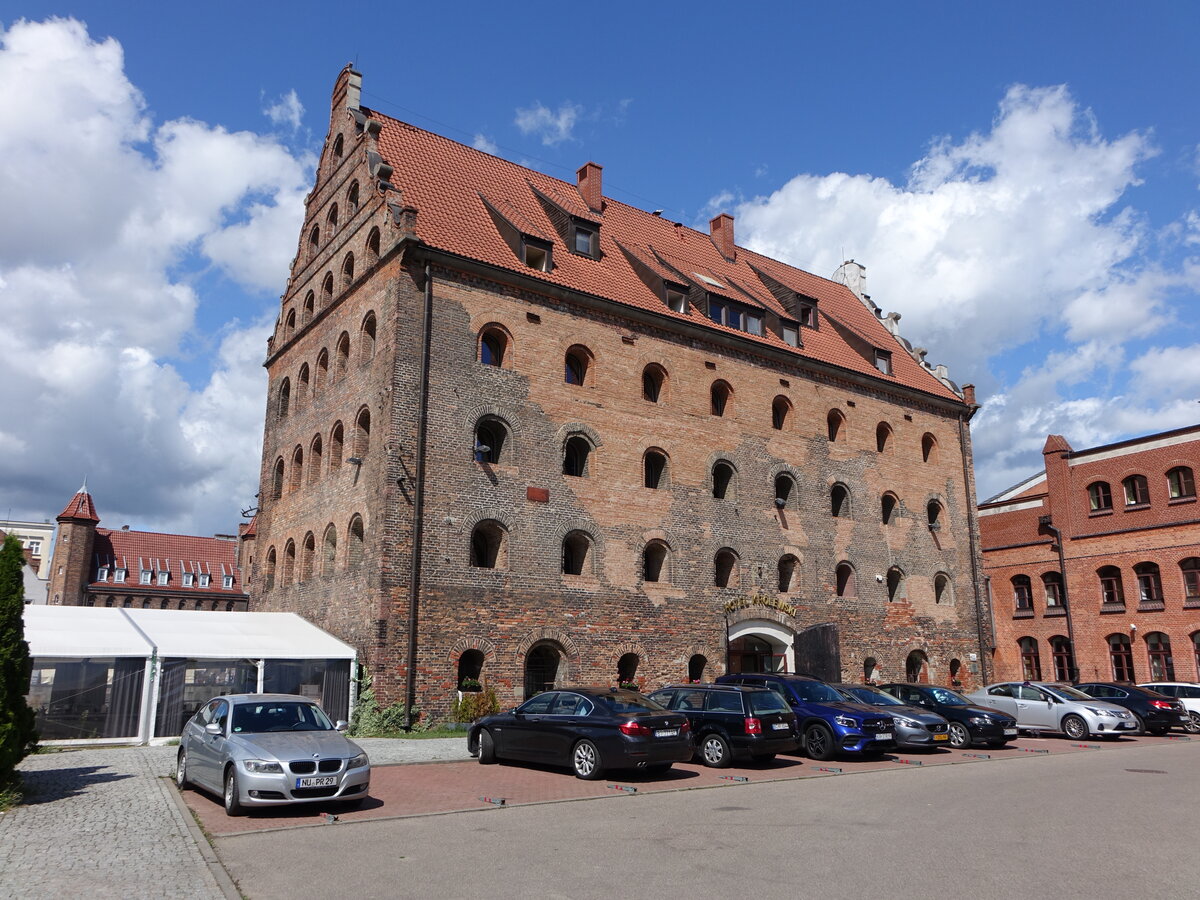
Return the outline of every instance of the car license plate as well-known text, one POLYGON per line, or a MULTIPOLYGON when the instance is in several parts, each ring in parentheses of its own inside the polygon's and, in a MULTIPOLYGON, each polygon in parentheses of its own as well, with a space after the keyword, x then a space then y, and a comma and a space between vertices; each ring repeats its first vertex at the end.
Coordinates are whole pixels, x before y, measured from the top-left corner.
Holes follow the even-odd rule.
POLYGON ((785 723, 772 723, 772 730, 788 730, 789 726, 785 723))
POLYGON ((884 732, 876 735, 875 738, 877 740, 884 741, 888 741, 893 739, 893 734, 890 732, 884 732))
POLYGON ((322 776, 302 777, 296 779, 296 788, 336 787, 337 783, 337 776, 322 776))
POLYGON ((671 728, 667 729, 656 729, 653 735, 658 738, 664 738, 675 737, 679 735, 679 728, 671 728))
POLYGON ((942 733, 934 734, 933 737, 934 741, 944 741, 948 740, 948 734, 942 733))
POLYGON ((1003 732, 1005 736, 1016 736, 1018 733, 1018 729, 1014 728, 1006 728, 1003 732))

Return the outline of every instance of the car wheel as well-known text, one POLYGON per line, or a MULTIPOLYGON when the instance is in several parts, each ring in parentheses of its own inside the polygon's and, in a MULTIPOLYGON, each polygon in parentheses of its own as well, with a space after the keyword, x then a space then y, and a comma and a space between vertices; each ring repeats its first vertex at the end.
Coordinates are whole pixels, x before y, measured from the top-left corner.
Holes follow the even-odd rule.
POLYGON ((1182 726, 1187 733, 1200 733, 1200 712, 1192 711, 1194 712, 1190 712, 1189 718, 1186 723, 1182 726))
POLYGON ((189 789, 191 783, 187 776, 187 754, 185 749, 181 748, 178 754, 175 775, 175 782, 179 790, 182 791, 189 789))
POLYGON ((804 735, 804 743, 806 755, 815 760, 823 761, 831 759, 834 755, 836 749, 833 734, 827 726, 820 724, 813 724, 806 729, 804 735))
POLYGON ((970 747, 972 742, 969 730, 966 725, 959 722, 951 722, 949 725, 949 742, 951 746, 957 749, 965 749, 970 747))
POLYGON ((236 768, 231 764, 227 770, 224 785, 224 807, 227 816, 234 817, 242 815, 243 809, 240 798, 240 790, 237 779, 236 768))
POLYGON ((1169 726, 1160 726, 1155 726, 1148 729, 1148 733, 1154 736, 1162 736, 1168 733, 1169 726))
POLYGON ((602 768, 599 750, 593 742, 585 739, 578 742, 572 752, 572 767, 577 778, 584 780, 596 780, 602 776, 602 768))
POLYGON ((1072 714, 1065 717, 1062 721, 1062 729, 1066 736, 1074 740, 1079 740, 1086 739, 1089 733, 1089 729, 1084 719, 1077 715, 1072 714))
POLYGON ((731 754, 729 746, 726 740, 718 734, 713 733, 706 736, 701 743, 701 756, 703 763, 707 766, 717 768, 725 768, 731 765, 731 754))
POLYGON ((480 732, 479 739, 479 762, 486 765, 496 763, 495 747, 493 738, 491 733, 485 729, 480 732))
POLYGON ((1133 717, 1137 732, 1143 734, 1147 733, 1147 728, 1143 719, 1134 712, 1133 717))

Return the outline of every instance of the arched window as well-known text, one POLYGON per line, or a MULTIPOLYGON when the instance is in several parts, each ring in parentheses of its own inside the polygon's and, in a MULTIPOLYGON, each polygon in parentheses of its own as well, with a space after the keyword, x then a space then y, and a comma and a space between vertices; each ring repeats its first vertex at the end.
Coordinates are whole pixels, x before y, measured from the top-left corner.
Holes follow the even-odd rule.
POLYGON ((357 514, 351 518, 347 531, 347 545, 346 564, 348 569, 352 570, 360 567, 364 558, 365 535, 363 519, 357 514))
POLYGON ((952 581, 945 572, 939 572, 935 575, 934 586, 935 603, 941 605, 948 605, 954 602, 952 581))
POLYGON ((666 582, 670 581, 668 547, 663 541, 653 540, 648 542, 643 552, 643 579, 647 582, 666 582))
POLYGON ((897 516, 898 500, 895 494, 888 492, 881 496, 881 520, 884 525, 888 525, 893 524, 897 516))
POLYGON ((885 422, 881 422, 877 424, 876 435, 877 452, 882 454, 892 452, 893 432, 889 424, 885 422))
POLYGON ((1057 571, 1045 572, 1041 577, 1043 583, 1044 601, 1047 609, 1062 606, 1063 585, 1061 573, 1057 571))
POLYGON ((329 457, 328 468, 331 473, 340 468, 343 457, 344 435, 344 429, 343 425, 340 421, 335 423, 330 432, 329 447, 329 457))
POLYGON ((1183 582, 1184 590, 1185 604, 1192 605, 1200 601, 1200 557, 1189 557, 1180 561, 1179 565, 1183 582))
POLYGON ((494 416, 484 416, 477 422, 474 435, 475 444, 473 450, 476 462, 492 464, 505 464, 509 461, 511 454, 509 449, 508 430, 505 424, 494 416))
POLYGON ((701 654, 694 654, 689 658, 688 665, 688 681, 691 683, 698 683, 702 682, 707 664, 707 658, 701 654))
POLYGON ((717 552, 714 562, 714 585, 718 587, 727 588, 737 587, 739 582, 738 557, 733 551, 726 547, 717 552))
POLYGON ((501 330, 497 328, 487 328, 480 333, 479 344, 479 361, 485 365, 497 367, 504 367, 509 343, 507 335, 501 330))
POLYGON ((771 414, 772 427, 776 430, 784 430, 789 422, 793 408, 790 400, 786 397, 780 395, 775 397, 772 403, 771 414))
POLYGON ((562 548, 562 574, 577 576, 591 574, 593 567, 593 543, 591 537, 585 531, 575 530, 568 533, 564 538, 562 548))
POLYGON ((650 364, 645 367, 642 374, 642 393, 643 399, 653 403, 657 403, 664 399, 664 392, 666 384, 666 371, 660 366, 656 364, 650 364))
POLYGON ((668 458, 664 451, 654 448, 646 450, 643 459, 644 487, 654 489, 659 489, 667 487, 669 483, 669 471, 668 458))
POLYGON ((507 531, 502 524, 494 520, 486 520, 477 524, 472 531, 470 546, 470 565, 477 568, 502 569, 507 568, 507 531))
POLYGON ((361 366, 370 362, 375 354, 376 340, 376 316, 372 310, 365 315, 360 331, 360 343, 359 360, 361 366))
POLYGON ((852 598, 857 597, 857 591, 856 574, 852 566, 847 562, 842 562, 835 569, 836 587, 836 595, 841 598, 852 598))
POLYGON ((308 532, 304 538, 301 551, 300 566, 300 575, 299 580, 302 582, 310 580, 313 574, 313 567, 315 551, 315 538, 312 532, 308 532))
POLYGON ((368 235, 365 246, 365 261, 368 266, 372 265, 378 261, 380 257, 381 234, 378 228, 372 228, 368 235))
POLYGON ((463 652, 458 660, 457 679, 458 690, 479 690, 481 686, 482 671, 485 659, 484 655, 479 649, 468 649, 463 652))
POLYGON ((320 240, 320 231, 319 226, 314 224, 309 233, 309 250, 310 254, 315 254, 319 248, 320 240))
POLYGON ((334 278, 332 272, 327 272, 322 282, 321 295, 321 300, 322 308, 327 307, 332 301, 334 289, 334 278))
POLYGON ((719 380, 710 385, 710 411, 712 416, 723 417, 731 408, 731 403, 733 394, 731 386, 726 382, 719 380))
POLYGON ((338 205, 335 203, 330 206, 327 216, 326 223, 327 230, 331 236, 337 228, 339 219, 339 214, 338 205))
POLYGON ((308 467, 308 485, 314 485, 321 479, 322 471, 323 445, 321 434, 317 434, 313 439, 310 445, 308 467))
POLYGON ((282 497, 284 486, 284 478, 285 464, 283 458, 279 457, 276 461, 273 471, 271 489, 271 498, 276 501, 282 497))
POLYGON ((1137 580, 1139 595, 1139 603, 1144 604, 1161 604, 1163 600, 1160 572, 1158 565, 1151 562, 1142 562, 1133 567, 1137 580))
POLYGON ((852 516, 851 496, 847 487, 841 483, 835 483, 831 489, 831 512, 834 517, 847 518, 852 516))
POLYGON ((800 563, 796 556, 787 553, 779 559, 777 567, 778 575, 778 591, 788 593, 798 589, 800 563))
POLYGON ((277 557, 275 548, 271 547, 267 553, 264 568, 264 591, 270 591, 274 589, 276 575, 277 557))
POLYGON ((321 575, 326 576, 332 575, 335 567, 337 548, 337 535, 335 526, 330 522, 325 531, 322 546, 321 575))
POLYGON ((354 456, 360 460, 364 459, 369 449, 370 442, 371 416, 369 409, 365 407, 360 410, 356 420, 354 447, 354 456))
POLYGON ((927 463, 938 463, 938 443, 935 437, 930 433, 926 432, 922 437, 921 444, 922 460, 927 463))
POLYGON ((712 496, 717 499, 736 499, 735 492, 735 478, 736 470, 728 461, 717 461, 712 468, 712 496))
POLYGON ((334 381, 340 382, 346 375, 348 368, 348 363, 350 352, 350 340, 347 332, 342 332, 338 340, 335 350, 334 373, 334 381))
POLYGON ((593 448, 588 438, 582 435, 572 435, 567 440, 564 446, 562 471, 565 476, 584 477, 589 476, 590 460, 593 448))
POLYGON ((304 464, 304 451, 298 444, 294 449, 292 457, 291 468, 289 482, 289 492, 295 492, 301 487, 303 478, 304 464))
POLYGON ((327 349, 322 348, 318 355, 316 363, 313 393, 314 398, 322 394, 328 380, 329 366, 329 354, 327 349))
POLYGON ((1115 566, 1104 566, 1097 570, 1097 576, 1099 581, 1102 603, 1109 606, 1125 606, 1125 601, 1123 590, 1121 570, 1115 566))
POLYGON ((1126 507, 1145 505, 1149 503, 1148 483, 1146 477, 1141 475, 1133 475, 1126 478, 1122 481, 1125 497, 1125 503, 1126 507))
POLYGON ((1193 470, 1187 466, 1174 467, 1167 472, 1169 499, 1191 498, 1196 496, 1193 470))
POLYGON ((928 660, 926 654, 920 650, 914 650, 907 655, 905 664, 906 682, 911 683, 927 684, 929 680, 928 671, 928 660))
POLYGON ((303 408, 305 400, 310 391, 310 368, 307 363, 303 363, 300 367, 297 379, 295 403, 296 409, 299 410, 303 408))
POLYGON ((1151 681, 1176 681, 1175 677, 1171 647, 1169 636, 1162 632, 1155 631, 1147 634, 1145 638, 1150 670, 1151 681))
POLYGON ((568 384, 583 386, 590 383, 590 376, 592 360, 592 354, 587 348, 576 344, 567 350, 564 360, 564 381, 568 384))
POLYGON ((1065 636, 1058 635, 1050 638, 1049 642, 1052 653, 1055 681, 1068 682, 1074 680, 1076 676, 1071 644, 1065 636))
POLYGON ((782 510, 794 508, 797 494, 795 479, 789 473, 778 473, 774 480, 774 504, 777 509, 782 510))
POLYGON ((1025 681, 1038 681, 1042 680, 1038 645, 1036 639, 1027 636, 1019 639, 1017 643, 1021 659, 1022 676, 1025 681))
POLYGON ((889 602, 905 599, 906 595, 905 577, 903 571, 898 567, 893 566, 887 571, 886 582, 889 602))
POLYGON ((285 544, 281 581, 285 585, 291 585, 294 581, 295 573, 296 549, 294 541, 290 539, 285 544))
POLYGON ((1032 584, 1029 576, 1023 574, 1012 577, 1011 582, 1013 590, 1014 604, 1015 609, 1019 611, 1026 610, 1032 610, 1033 606, 1032 601, 1032 584))
POLYGON ((313 318, 315 311, 315 293, 311 290, 306 294, 302 310, 301 321, 301 325, 307 325, 313 318))
POLYGON ((943 508, 941 502, 935 499, 927 502, 927 523, 930 529, 935 531, 940 530, 943 508))
POLYGON ((873 684, 877 683, 880 677, 880 672, 877 659, 871 655, 863 660, 863 667, 864 683, 873 684))
POLYGON ((355 262, 353 252, 346 255, 343 261, 341 272, 342 280, 342 289, 344 290, 350 286, 354 281, 355 267, 355 262))
POLYGON ((827 418, 827 434, 829 442, 836 442, 845 438, 845 416, 840 410, 834 409, 829 411, 827 418))
POLYGON ((1109 649, 1113 680, 1119 682, 1131 682, 1135 680, 1131 642, 1127 635, 1120 633, 1110 634, 1106 639, 1109 649))
POLYGON ((347 213, 348 217, 352 217, 357 211, 360 203, 359 192, 359 182, 356 180, 351 183, 347 193, 347 213))
POLYGON ((617 676, 618 685, 637 689, 635 678, 640 661, 639 656, 635 653, 625 653, 618 659, 617 676))
POLYGON ((340 158, 343 156, 344 148, 344 142, 343 135, 339 133, 335 138, 333 143, 332 152, 334 158, 340 158))
POLYGON ((291 385, 290 379, 286 377, 281 382, 278 392, 277 418, 282 419, 288 416, 290 407, 291 385))
POLYGON ((1112 500, 1110 486, 1107 482, 1103 481, 1092 482, 1088 487, 1089 506, 1091 511, 1096 512, 1110 511, 1112 508, 1112 500))

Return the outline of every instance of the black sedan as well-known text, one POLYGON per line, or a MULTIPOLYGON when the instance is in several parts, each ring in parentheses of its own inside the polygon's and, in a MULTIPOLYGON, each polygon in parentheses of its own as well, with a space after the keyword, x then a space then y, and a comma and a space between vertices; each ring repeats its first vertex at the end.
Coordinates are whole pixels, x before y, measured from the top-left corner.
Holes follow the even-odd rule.
POLYGON ((1092 682, 1075 685, 1077 689, 1092 697, 1124 707, 1133 713, 1140 731, 1153 735, 1164 735, 1171 727, 1184 728, 1190 721, 1190 716, 1178 699, 1166 695, 1152 689, 1139 687, 1128 683, 1106 682, 1092 682))
POLYGON ((1000 710, 978 705, 950 688, 921 684, 891 683, 879 687, 905 703, 935 712, 948 720, 950 745, 961 750, 976 744, 991 747, 999 747, 1017 737, 1017 724, 1014 717, 1000 710))
POLYGON ((611 688, 568 687, 540 693, 513 710, 484 718, 473 724, 468 735, 468 751, 485 765, 506 759, 570 767, 579 779, 592 780, 600 778, 606 769, 633 768, 663 773, 675 763, 690 760, 694 750, 687 717, 664 707, 634 691, 611 688))

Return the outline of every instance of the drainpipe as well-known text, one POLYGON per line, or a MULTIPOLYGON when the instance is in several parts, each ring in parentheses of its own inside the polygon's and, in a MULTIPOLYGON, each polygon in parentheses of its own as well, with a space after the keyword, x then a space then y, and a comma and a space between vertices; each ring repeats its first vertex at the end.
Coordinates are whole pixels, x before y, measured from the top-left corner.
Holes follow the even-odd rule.
POLYGON ((406 705, 406 730, 412 731, 416 698, 416 674, 418 607, 421 573, 424 498, 425 494, 426 434, 432 325, 432 283, 431 266, 427 261, 424 266, 424 301, 423 305, 421 361, 418 394, 418 412, 416 438, 415 480, 413 518, 412 559, 410 569, 405 701, 406 705))
POLYGON ((1068 673, 1068 679, 1074 681, 1078 679, 1078 670, 1074 647, 1072 617, 1068 594, 1067 575, 1065 564, 1065 553, 1061 533, 1057 527, 1053 525, 1049 516, 1042 516, 1039 524, 1047 531, 1051 532, 1054 538, 1059 562, 1059 570, 1061 582, 1061 600, 1066 616, 1067 636, 1070 653, 1070 663, 1068 673))
POLYGON ((970 488, 970 472, 966 450, 967 441, 966 434, 966 419, 960 415, 958 421, 958 425, 964 482, 964 490, 968 515, 968 531, 971 567, 973 592, 975 604, 980 663, 980 671, 981 683, 985 685, 989 683, 988 670, 988 658, 989 652, 987 648, 980 599, 977 543, 976 539, 977 515, 970 488))

